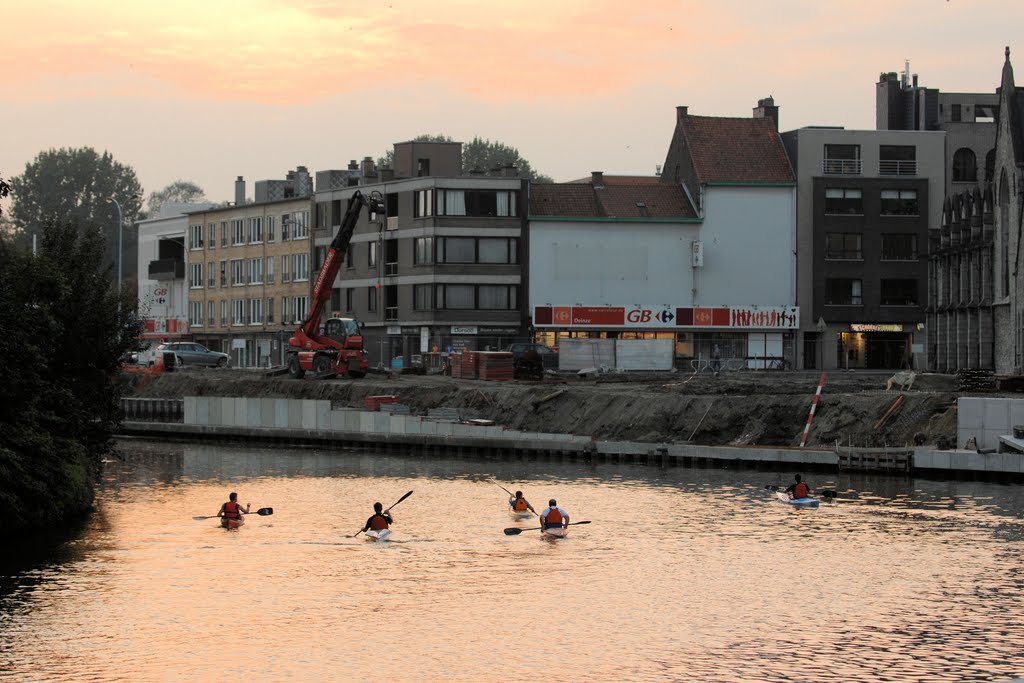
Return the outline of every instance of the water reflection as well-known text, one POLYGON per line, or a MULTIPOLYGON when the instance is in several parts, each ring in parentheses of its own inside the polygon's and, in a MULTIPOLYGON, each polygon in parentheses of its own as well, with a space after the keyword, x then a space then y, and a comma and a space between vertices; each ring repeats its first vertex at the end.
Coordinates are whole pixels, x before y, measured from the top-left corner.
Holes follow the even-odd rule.
POLYGON ((129 442, 121 443, 122 459, 108 464, 99 509, 79 538, 60 545, 49 557, 2 569, 0 600, 0 680, 207 680, 245 677, 251 680, 490 680, 506 676, 571 680, 828 681, 993 680, 1021 674, 1020 643, 1024 641, 1021 494, 1018 486, 878 477, 810 477, 812 486, 839 490, 839 501, 812 512, 778 505, 763 485, 784 483, 792 476, 748 470, 682 469, 379 456, 358 453, 129 442), (535 506, 555 496, 576 520, 592 520, 562 541, 542 543, 536 531, 505 537, 502 527, 534 524, 510 520, 497 483, 522 489, 535 506), (252 517, 240 531, 228 532, 190 517, 214 513, 231 489, 255 507, 274 506, 272 517, 252 517), (414 495, 394 509, 396 543, 371 544, 352 537, 377 499, 387 505, 412 488, 414 495))

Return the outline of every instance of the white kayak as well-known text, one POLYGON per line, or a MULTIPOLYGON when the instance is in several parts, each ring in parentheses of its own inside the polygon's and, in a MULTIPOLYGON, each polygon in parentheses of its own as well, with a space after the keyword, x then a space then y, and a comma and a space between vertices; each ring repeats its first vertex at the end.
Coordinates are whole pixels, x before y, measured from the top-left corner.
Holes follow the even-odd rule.
POLYGON ((564 538, 568 535, 569 531, 566 527, 555 527, 557 528, 544 529, 542 532, 542 537, 551 538, 564 538))
POLYGON ((782 502, 793 506, 807 508, 815 508, 819 507, 820 502, 817 498, 807 497, 793 499, 790 493, 782 491, 776 492, 778 499, 782 502))
POLYGON ((521 511, 517 511, 510 506, 507 508, 509 514, 512 519, 520 520, 531 519, 535 514, 529 510, 521 511))
POLYGON ((364 536, 365 540, 369 541, 380 542, 389 540, 392 531, 389 529, 378 530, 373 530, 367 531, 364 536))

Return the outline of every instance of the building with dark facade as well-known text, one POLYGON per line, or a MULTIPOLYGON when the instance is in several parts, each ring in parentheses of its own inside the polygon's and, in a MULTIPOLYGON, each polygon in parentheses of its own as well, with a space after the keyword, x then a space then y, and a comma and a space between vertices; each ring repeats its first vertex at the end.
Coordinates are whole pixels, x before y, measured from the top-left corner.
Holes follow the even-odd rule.
POLYGON ((314 269, 320 264, 344 214, 348 198, 356 191, 382 193, 387 216, 374 223, 364 214, 360 218, 351 241, 346 263, 334 284, 326 316, 355 318, 360 323, 371 364, 404 365, 418 362, 429 363, 432 353, 463 350, 497 350, 527 334, 522 259, 527 183, 509 166, 500 176, 462 175, 460 143, 405 142, 394 145, 393 169, 376 169, 366 160, 358 187, 337 182, 339 171, 325 171, 316 173, 314 269))
POLYGON ((926 355, 924 328, 928 278, 926 251, 930 229, 939 225, 944 177, 944 132, 846 130, 836 127, 810 127, 787 132, 782 137, 797 176, 797 299, 804 311, 799 366, 806 368, 924 368, 926 355))

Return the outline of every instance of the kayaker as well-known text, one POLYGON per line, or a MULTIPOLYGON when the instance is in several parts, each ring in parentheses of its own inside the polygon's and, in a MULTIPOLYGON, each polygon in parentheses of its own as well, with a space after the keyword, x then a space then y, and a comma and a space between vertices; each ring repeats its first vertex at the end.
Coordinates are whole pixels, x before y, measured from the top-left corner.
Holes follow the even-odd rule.
POLYGON ((809 497, 810 489, 808 485, 802 482, 800 474, 796 474, 794 478, 796 480, 784 490, 789 493, 790 493, 793 499, 796 499, 809 497))
POLYGON ((374 514, 369 518, 361 531, 366 532, 367 530, 380 531, 389 528, 389 525, 393 523, 393 519, 390 515, 390 509, 384 512, 382 503, 376 502, 374 505, 374 514))
POLYGON ((516 491, 514 497, 510 498, 509 501, 510 505, 515 512, 523 512, 527 510, 537 514, 535 510, 529 502, 523 497, 523 493, 520 491, 516 491))
POLYGON ((542 526, 542 531, 551 528, 559 528, 567 526, 569 522, 569 515, 564 509, 558 506, 555 499, 550 499, 547 507, 539 515, 542 526))
POLYGON ((229 501, 224 503, 221 507, 217 516, 226 519, 237 520, 241 519, 243 513, 248 514, 251 506, 250 502, 243 510, 237 500, 237 493, 232 491, 229 495, 229 501))

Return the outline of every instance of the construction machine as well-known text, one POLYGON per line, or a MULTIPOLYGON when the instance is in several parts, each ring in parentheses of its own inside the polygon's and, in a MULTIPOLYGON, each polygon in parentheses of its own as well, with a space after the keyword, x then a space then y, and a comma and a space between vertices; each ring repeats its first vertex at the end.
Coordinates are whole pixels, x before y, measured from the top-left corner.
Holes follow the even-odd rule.
POLYGON ((375 190, 368 196, 356 191, 349 200, 339 228, 328 250, 313 287, 309 313, 289 340, 289 349, 286 354, 286 364, 289 376, 296 379, 302 379, 306 372, 313 372, 318 377, 346 374, 354 379, 365 376, 369 364, 363 346, 363 339, 358 322, 351 318, 328 318, 321 329, 321 318, 325 307, 330 298, 333 284, 345 260, 351 239, 362 209, 366 207, 372 219, 384 216, 383 196, 375 190))

